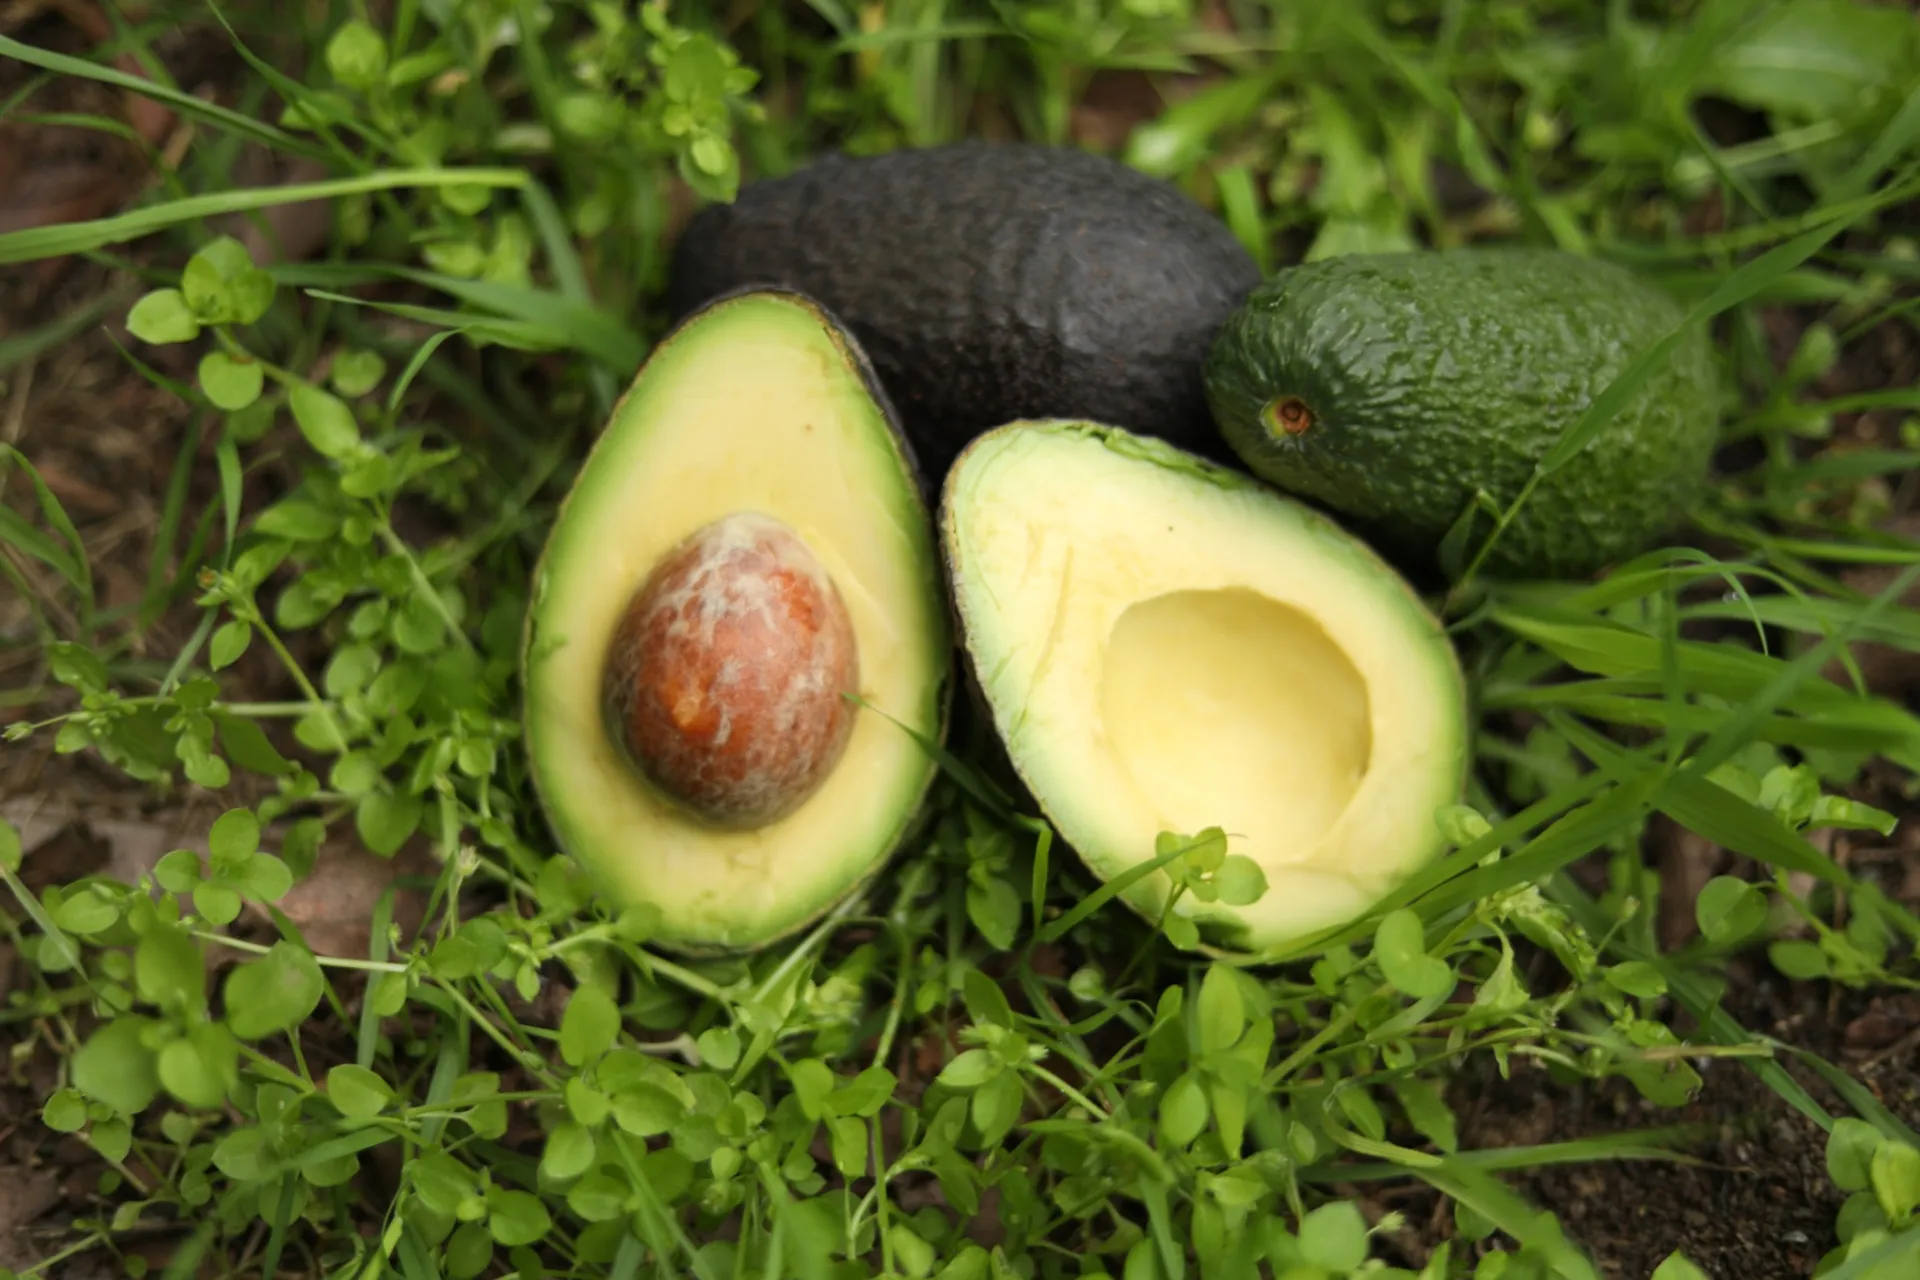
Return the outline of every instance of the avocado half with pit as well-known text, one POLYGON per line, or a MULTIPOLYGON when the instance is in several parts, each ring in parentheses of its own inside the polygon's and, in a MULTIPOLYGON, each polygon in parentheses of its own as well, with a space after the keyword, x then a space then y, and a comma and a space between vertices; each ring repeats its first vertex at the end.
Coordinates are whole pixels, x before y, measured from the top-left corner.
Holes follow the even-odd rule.
MULTIPOLYGON (((940 523, 953 598, 971 670, 1015 771, 1066 842, 1105 881, 1154 858, 1157 834, 1225 830, 1230 852, 1255 859, 1269 882, 1260 900, 1240 908, 1183 895, 1174 907, 1217 946, 1265 953, 1357 916, 1443 847, 1436 811, 1459 800, 1469 760, 1469 723, 1463 677, 1449 637, 1410 586, 1366 545, 1319 514, 1255 481, 1155 440, 1099 424, 1047 421, 1014 423, 982 435, 959 457, 944 486, 940 523)), ((1128 888, 1125 899, 1150 920, 1161 915, 1173 882, 1158 871, 1128 888)))
POLYGON ((858 343, 820 306, 801 294, 767 288, 723 297, 685 318, 652 352, 587 458, 552 527, 536 574, 525 657, 524 722, 534 784, 560 847, 591 871, 613 901, 657 908, 654 941, 688 952, 753 950, 794 932, 839 903, 874 874, 913 826, 937 767, 925 744, 945 736, 953 652, 934 532, 911 451, 858 343))

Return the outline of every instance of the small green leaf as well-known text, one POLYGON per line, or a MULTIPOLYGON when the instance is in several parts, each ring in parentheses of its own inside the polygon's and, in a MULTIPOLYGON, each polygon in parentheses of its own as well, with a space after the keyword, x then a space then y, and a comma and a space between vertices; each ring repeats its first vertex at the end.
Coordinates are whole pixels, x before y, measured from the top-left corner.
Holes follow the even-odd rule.
POLYGON ((198 337, 202 328, 180 289, 164 288, 147 293, 133 305, 128 314, 127 325, 133 336, 149 344, 162 345, 189 341, 198 337))
POLYGON ((124 1160, 131 1150, 132 1138, 131 1126, 122 1118, 114 1118, 95 1122, 88 1136, 89 1144, 110 1162, 118 1163, 124 1160))
POLYGON ((839 1085, 827 1099, 826 1110, 833 1115, 873 1117, 879 1112, 893 1095, 897 1081, 892 1072, 882 1067, 872 1067, 863 1071, 851 1081, 839 1085))
POLYGON ((283 777, 296 773, 296 766, 278 752, 259 725, 251 719, 227 714, 215 714, 214 719, 221 747, 235 765, 269 776, 283 777))
POLYGON ((1200 943, 1200 936, 1198 927, 1192 919, 1184 915, 1170 913, 1163 921, 1162 930, 1169 942, 1179 949, 1190 951, 1197 949, 1200 943))
POLYGON ((455 1158, 440 1150, 429 1150, 406 1166, 414 1191, 425 1205, 436 1213, 453 1216, 464 1201, 476 1193, 471 1173, 455 1158))
POLYGON ((0 818, 0 868, 10 871, 16 872, 20 869, 23 859, 23 847, 21 838, 17 830, 5 818, 0 818))
POLYGON ((1018 1074, 1003 1070, 975 1090, 971 1098, 970 1115, 985 1144, 989 1146, 997 1145, 1017 1122, 1024 1100, 1024 1094, 1018 1074))
POLYGON ((382 82, 388 63, 388 48, 385 38, 368 23, 359 19, 352 19, 341 25, 327 43, 325 54, 328 69, 341 84, 353 89, 368 90, 382 82))
POLYGON ((991 947, 1001 951, 1011 948, 1016 938, 1022 914, 1017 890, 1000 876, 990 876, 982 882, 970 882, 967 887, 966 902, 968 917, 991 947))
POLYGON ((1411 1076, 1390 1080, 1389 1086, 1415 1129, 1443 1151, 1451 1154, 1458 1149, 1457 1124, 1453 1113, 1440 1089, 1428 1080, 1411 1076))
POLYGON ((725 140, 711 133, 695 138, 688 149, 694 164, 706 175, 715 176, 724 174, 733 159, 732 150, 725 140))
POLYGON ((1711 943, 1733 944, 1749 936, 1766 922, 1767 906, 1764 896, 1747 881, 1731 876, 1717 876, 1705 883, 1696 899, 1695 916, 1702 933, 1711 943))
POLYGON ((1654 998, 1665 994, 1667 987, 1666 980, 1655 965, 1644 961, 1627 961, 1612 966, 1604 971, 1606 982, 1629 995, 1645 998, 1654 998))
POLYGON ((1245 1015, 1240 991, 1234 974, 1228 966, 1220 964, 1210 966, 1202 982, 1196 1005, 1199 1047, 1202 1054, 1213 1054, 1231 1047, 1240 1037, 1245 1028, 1245 1015))
POLYGON ((1836 1187, 1844 1191, 1866 1190, 1870 1185, 1872 1161, 1875 1153, 1884 1140, 1879 1131, 1869 1123, 1854 1117, 1842 1117, 1836 1120, 1828 1136, 1825 1151, 1826 1166, 1830 1177, 1836 1187))
POLYGON ((961 1052, 944 1067, 937 1078, 939 1083, 954 1089, 975 1089, 1001 1074, 1002 1064, 987 1049, 973 1048, 961 1052))
POLYGON ((1872 1155, 1870 1174, 1872 1189, 1881 1208, 1891 1223, 1904 1225, 1920 1201, 1920 1150, 1902 1140, 1886 1139, 1872 1155))
POLYGON ((237 238, 223 235, 205 245, 191 257, 183 271, 181 289, 188 306, 201 322, 216 324, 252 324, 270 307, 274 289, 272 277, 254 265, 247 251, 237 238))
POLYGON ((625 1210, 630 1193, 628 1187, 616 1177, 597 1172, 588 1174, 568 1190, 566 1197, 568 1207, 581 1218, 589 1222, 608 1221, 621 1215, 625 1210))
POLYGON ((1375 935, 1374 952, 1388 981, 1407 995, 1417 999, 1435 998, 1446 994, 1455 983, 1454 973, 1446 963, 1426 951, 1423 926, 1418 915, 1409 909, 1402 908, 1388 913, 1380 922, 1375 935))
POLYGON ((561 97, 554 105, 554 122, 561 132, 584 141, 603 141, 613 136, 622 126, 626 115, 620 103, 604 95, 590 92, 575 92, 561 97))
MULTIPOLYGON (((341 519, 337 513, 318 504, 295 497, 288 497, 266 508, 252 523, 253 532, 297 542, 316 542, 333 538, 340 531, 341 519)), ((344 650, 356 646, 342 646, 344 650)))
POLYGON ((423 812, 423 803, 419 796, 395 794, 383 791, 372 791, 361 797, 356 810, 356 829, 361 839, 371 851, 384 856, 393 856, 417 828, 423 812))
POLYGON ((191 850, 175 849, 163 856, 156 864, 154 870, 155 881, 166 891, 177 894, 190 892, 199 882, 201 865, 200 857, 191 850))
POLYGON ((434 653, 443 645, 446 635, 445 621, 434 602, 425 595, 416 594, 409 597, 392 617, 391 632, 395 645, 406 653, 425 655, 434 653))
POLYGON ((279 941, 261 959, 243 963, 230 972, 223 988, 228 1027, 242 1040, 258 1040, 277 1031, 289 1029, 306 1019, 319 1004, 326 984, 313 955, 289 942, 279 941))
POLYGON ((205 957, 196 941, 178 926, 156 922, 146 932, 135 949, 134 964, 136 987, 142 999, 164 1009, 197 1012, 205 1006, 205 957))
POLYGON ((551 1226, 551 1219, 542 1201, 532 1193, 514 1190, 502 1190, 496 1187, 489 1196, 488 1228, 496 1242, 509 1247, 530 1245, 545 1237, 551 1226))
POLYGON ((453 1232, 445 1247, 446 1274, 453 1280, 478 1280, 492 1262, 495 1247, 493 1239, 484 1225, 478 1222, 464 1222, 453 1232))
POLYGON ((160 1081, 170 1093, 188 1107, 209 1110, 222 1105, 238 1075, 239 1045, 229 1030, 218 1024, 202 1024, 192 1028, 187 1036, 170 1041, 158 1055, 157 1068, 160 1081))
POLYGON ((1772 944, 1768 949, 1769 958, 1777 970, 1789 978, 1809 980, 1826 976, 1829 967, 1826 955, 1816 943, 1800 940, 1787 940, 1772 944))
POLYGON ((741 1049, 738 1035, 730 1028, 717 1026, 702 1032, 695 1042, 703 1062, 721 1071, 730 1070, 739 1060, 741 1049))
POLYGON ((84 1095, 74 1088, 62 1088, 53 1093, 43 1106, 42 1121, 53 1131, 63 1133, 73 1133, 83 1128, 87 1122, 87 1107, 84 1095))
MULTIPOLYGON (((888 1226, 886 1238, 903 1274, 917 1280, 930 1274, 937 1259, 934 1247, 905 1223, 896 1221, 888 1226)), ((1083 1280, 1093 1280, 1084 1273, 1083 1280)))
POLYGON ((592 1163, 595 1153, 595 1144, 592 1134, 581 1125, 572 1121, 562 1121, 549 1135, 541 1158, 541 1169, 546 1176, 561 1181, 569 1180, 585 1173, 592 1163))
POLYGON ((217 925, 227 925, 237 919, 243 904, 239 893, 224 883, 202 881, 196 884, 191 891, 195 911, 210 923, 217 925))
POLYGON ((1259 901, 1265 894, 1269 886, 1264 871, 1259 864, 1247 856, 1238 854, 1226 857, 1213 877, 1213 882, 1218 891, 1220 902, 1232 906, 1247 906, 1259 901))
POLYGON ((237 1182, 254 1182, 265 1176, 274 1158, 265 1129, 257 1124, 231 1130, 217 1143, 212 1154, 212 1165, 237 1182))
POLYGON ((289 405, 299 429, 312 447, 323 456, 335 459, 347 458, 359 453, 362 444, 359 427, 348 405, 338 398, 308 383, 296 383, 289 395, 289 405))
POLYGON ((568 1110, 577 1121, 587 1127, 596 1127, 606 1119, 611 1109, 611 1103, 607 1096, 593 1087, 584 1076, 576 1075, 568 1078, 564 1095, 568 1110))
POLYGON ((210 856, 216 866, 238 866, 258 850, 261 828, 257 815, 247 809, 234 809, 224 812, 212 825, 208 836, 210 856))
POLYGON ((638 1137, 652 1137, 669 1131, 685 1117, 685 1107, 681 1101, 657 1085, 642 1083, 622 1087, 613 1097, 612 1108, 615 1121, 623 1130, 638 1137))
POLYGON ((145 1019, 123 1016, 98 1028, 71 1059, 71 1082, 79 1091, 127 1116, 143 1111, 160 1091, 155 1055, 142 1041, 145 1019))
POLYGON ((205 355, 198 366, 198 382, 209 401, 219 408, 230 412, 243 409, 257 400, 263 391, 264 377, 261 365, 254 360, 239 360, 220 350, 205 355))
POLYGON ((1711 1280, 1707 1273, 1685 1256, 1683 1252, 1675 1249, 1655 1268, 1649 1280, 1711 1280))
POLYGON ((830 1117, 827 1122, 832 1157, 835 1165, 842 1175, 850 1179, 864 1176, 869 1164, 867 1146, 868 1131, 864 1121, 853 1117, 830 1117))
POLYGON ((560 1046, 563 1059, 570 1066, 581 1067, 599 1058, 614 1046, 621 1024, 621 1015, 613 997, 599 984, 587 984, 578 988, 570 998, 561 1019, 560 1046))
POLYGON ((213 670, 220 670, 229 666, 245 653, 253 632, 249 623, 233 619, 217 628, 209 640, 209 661, 213 670))
POLYGON ((1841 828, 1873 830, 1884 837, 1892 834, 1898 824, 1893 814, 1844 796, 1822 795, 1813 804, 1808 826, 1814 828, 1841 828))
POLYGON ((55 924, 65 932, 84 936, 103 932, 113 926, 120 918, 120 907, 115 899, 91 886, 81 886, 64 899, 52 914, 55 924))
POLYGON ((834 1075, 824 1062, 813 1057, 794 1061, 789 1071, 797 1101, 808 1120, 820 1120, 826 1113, 826 1103, 836 1084, 834 1075))
POLYGON ((1205 1128, 1209 1113, 1206 1093, 1198 1077, 1190 1070, 1177 1077, 1162 1096, 1158 1110, 1158 1127, 1162 1144, 1172 1148, 1182 1148, 1196 1139, 1205 1128))
POLYGON ((1358 1207, 1352 1201, 1336 1201, 1318 1206, 1301 1221, 1299 1243, 1302 1256, 1310 1264, 1337 1275, 1344 1275, 1356 1269, 1366 1260, 1368 1252, 1368 1233, 1366 1221, 1358 1207))
POLYGON ((348 1063, 334 1066, 327 1072, 326 1087, 327 1096, 342 1115, 351 1119, 362 1119, 377 1116, 392 1100, 394 1093, 383 1077, 367 1068, 348 1063))

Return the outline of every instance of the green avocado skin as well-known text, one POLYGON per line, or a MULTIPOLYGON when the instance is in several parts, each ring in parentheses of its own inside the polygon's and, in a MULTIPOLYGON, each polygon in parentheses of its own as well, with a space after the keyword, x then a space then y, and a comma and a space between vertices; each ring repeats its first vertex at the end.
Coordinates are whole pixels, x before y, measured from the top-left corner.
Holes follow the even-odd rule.
MULTIPOLYGON (((1202 371, 1209 406, 1225 440, 1251 471, 1277 486, 1336 511, 1392 559, 1425 572, 1437 567, 1437 548, 1480 489, 1505 508, 1520 492, 1540 459, 1626 366, 1682 322, 1677 304, 1622 267, 1574 254, 1531 247, 1340 256, 1285 269, 1254 290, 1218 330, 1202 371), (1268 406, 1288 396, 1304 401, 1312 421, 1295 435, 1270 426, 1268 406)), ((1674 526, 1705 480, 1717 434, 1717 382, 1707 339, 1695 325, 1632 399, 1572 461, 1541 481, 1481 566, 1497 577, 1579 577, 1637 553, 1674 526)), ((1492 521, 1481 520, 1473 545, 1483 541, 1492 521)))

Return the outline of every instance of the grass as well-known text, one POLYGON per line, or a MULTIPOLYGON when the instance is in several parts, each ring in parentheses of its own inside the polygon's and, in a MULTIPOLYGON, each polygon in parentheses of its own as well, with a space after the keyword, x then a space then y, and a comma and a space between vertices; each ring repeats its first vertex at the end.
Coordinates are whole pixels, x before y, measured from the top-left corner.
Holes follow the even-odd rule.
MULTIPOLYGON (((1864 674, 1861 644, 1920 652, 1920 542, 1887 530, 1911 504, 1914 302, 1920 47, 1908 13, 1858 0, 1610 5, 1528 0, 1190 7, 1183 1, 678 6, 401 2, 260 12, 164 3, 110 15, 111 38, 81 55, 0 39, 29 74, 0 110, 17 121, 75 82, 154 98, 192 135, 179 160, 111 216, 0 234, 0 264, 77 254, 108 291, 0 340, 0 379, 126 315, 122 366, 187 406, 137 604, 108 603, 89 538, 24 449, 1 453, 0 568, 26 609, 8 751, 87 752, 153 792, 215 803, 205 851, 162 858, 150 893, 99 877, 29 889, 13 828, 0 825, 7 930, 26 972, 3 1015, 18 1061, 52 1061, 57 1089, 18 1124, 83 1139, 102 1172, 57 1250, 21 1273, 54 1277, 89 1256, 171 1277, 928 1277, 1595 1277, 1592 1250, 1502 1176, 1566 1161, 1682 1160, 1695 1135, 1676 1125, 1507 1148, 1463 1145, 1459 1092, 1493 1068, 1625 1081, 1657 1107, 1681 1109, 1717 1056, 1741 1065, 1826 1133, 1820 1158, 1843 1204, 1821 1273, 1833 1280, 1909 1275, 1920 1250, 1920 1142, 1899 1113, 1839 1067, 1748 1030, 1726 1004, 1737 965, 1860 992, 1914 988, 1920 925, 1885 862, 1836 859, 1834 832, 1870 848, 1911 805, 1920 720, 1864 674), (611 913, 546 839, 519 754, 516 654, 531 562, 581 449, 652 342, 678 189, 713 200, 830 147, 867 151, 983 134, 1065 141, 1106 131, 1123 157, 1213 207, 1263 264, 1371 249, 1522 240, 1619 258, 1671 289, 1714 336, 1728 394, 1721 480, 1677 539, 1591 582, 1501 583, 1464 573, 1442 597, 1482 718, 1472 793, 1447 819, 1451 850, 1363 918, 1261 964, 1200 953, 1125 913, 1037 823, 979 782, 980 743, 958 742, 926 835, 801 939, 749 958, 695 961, 651 949, 643 913, 611 913), (338 840, 391 856, 424 844, 435 873, 382 895, 364 955, 316 954, 282 902, 338 840), (1663 947, 1651 836, 1664 823, 1737 856, 1696 894, 1690 938, 1663 947), (331 199, 327 240, 306 260, 257 262, 209 220, 331 199), (1365 1187, 1427 1186, 1450 1208, 1418 1259, 1365 1187), (168 78, 168 30, 224 52, 217 103, 168 78), (245 147, 318 161, 326 177, 281 187, 235 186, 245 147), (394 924, 409 894, 425 920, 416 934, 394 924)), ((1650 348, 1542 465, 1564 466, 1661 355, 1650 348)), ((1167 868, 1203 881, 1217 841, 1163 846, 1167 868)), ((1659 1280, 1707 1275, 1677 1241, 1658 1242, 1659 1280)))

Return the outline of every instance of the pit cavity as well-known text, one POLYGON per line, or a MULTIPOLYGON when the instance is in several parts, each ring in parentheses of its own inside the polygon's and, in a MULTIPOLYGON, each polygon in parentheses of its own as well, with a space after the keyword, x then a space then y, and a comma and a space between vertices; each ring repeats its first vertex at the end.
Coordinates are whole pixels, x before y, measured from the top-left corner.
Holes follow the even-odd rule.
POLYGON ((1102 708, 1111 749, 1165 829, 1189 834, 1213 825, 1226 829, 1232 850, 1270 865, 1307 859, 1350 803, 1367 772, 1372 746, 1369 692, 1357 668, 1314 619, 1299 610, 1248 589, 1179 591, 1140 601, 1123 612, 1110 633, 1103 672, 1102 708))

